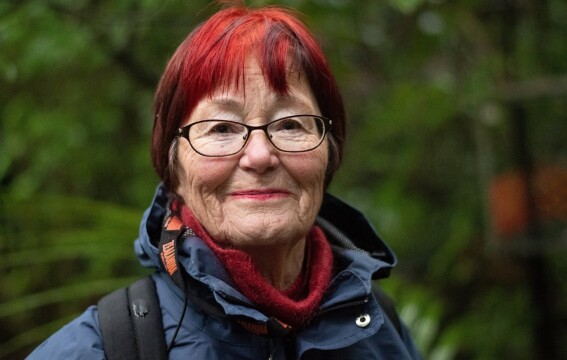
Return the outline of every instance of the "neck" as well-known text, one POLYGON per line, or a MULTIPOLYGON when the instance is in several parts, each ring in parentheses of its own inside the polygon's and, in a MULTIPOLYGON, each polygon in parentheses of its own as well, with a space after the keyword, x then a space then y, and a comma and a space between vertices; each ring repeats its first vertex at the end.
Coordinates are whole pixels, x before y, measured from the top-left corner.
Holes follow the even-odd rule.
POLYGON ((257 247, 241 249, 248 254, 259 271, 269 284, 281 291, 288 289, 295 281, 301 273, 305 256, 305 244, 306 242, 305 237, 291 244, 277 248, 272 247, 257 247))

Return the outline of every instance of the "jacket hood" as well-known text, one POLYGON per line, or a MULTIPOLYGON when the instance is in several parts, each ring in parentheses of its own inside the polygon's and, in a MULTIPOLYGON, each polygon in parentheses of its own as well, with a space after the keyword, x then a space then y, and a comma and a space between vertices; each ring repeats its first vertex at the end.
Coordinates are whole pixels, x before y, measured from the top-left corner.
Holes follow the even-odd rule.
POLYGON ((161 183, 157 188, 154 196, 150 205, 146 210, 143 215, 139 230, 139 237, 135 240, 134 245, 135 252, 142 266, 150 268, 162 269, 159 255, 159 251, 157 247, 161 233, 161 229, 166 212, 166 208, 168 199, 167 191, 161 183))
MULTIPOLYGON (((380 264, 372 275, 373 279, 383 278, 388 276, 392 267, 396 264, 397 260, 393 252, 376 233, 372 226, 360 212, 332 195, 326 193, 316 222, 325 232, 331 245, 364 254, 368 255, 370 261, 377 260, 380 264)), ((168 198, 168 193, 164 186, 160 184, 157 188, 151 204, 145 212, 140 226, 139 235, 134 244, 136 254, 140 262, 144 267, 162 269, 157 246, 161 232, 162 223, 165 215, 168 198)))

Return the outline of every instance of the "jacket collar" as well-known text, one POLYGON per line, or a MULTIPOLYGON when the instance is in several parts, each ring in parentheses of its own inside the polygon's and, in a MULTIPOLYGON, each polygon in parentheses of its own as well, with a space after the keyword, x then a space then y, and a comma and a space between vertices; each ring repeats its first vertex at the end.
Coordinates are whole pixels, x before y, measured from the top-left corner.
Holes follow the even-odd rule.
POLYGON ((331 243, 341 248, 350 250, 362 253, 378 261, 381 265, 377 271, 372 274, 372 278, 376 279, 388 277, 391 269, 396 265, 397 261, 395 254, 377 234, 373 227, 361 212, 330 194, 326 193, 316 221, 318 225, 322 227, 331 243))

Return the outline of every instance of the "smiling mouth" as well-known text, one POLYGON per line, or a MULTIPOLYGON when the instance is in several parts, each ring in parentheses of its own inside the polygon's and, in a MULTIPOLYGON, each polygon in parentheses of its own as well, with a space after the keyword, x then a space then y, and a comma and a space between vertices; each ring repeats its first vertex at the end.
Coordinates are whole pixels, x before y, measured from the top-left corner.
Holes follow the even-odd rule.
POLYGON ((263 190, 251 190, 235 191, 230 193, 231 198, 232 197, 244 199, 263 200, 275 199, 289 196, 290 192, 280 189, 267 189, 263 190))

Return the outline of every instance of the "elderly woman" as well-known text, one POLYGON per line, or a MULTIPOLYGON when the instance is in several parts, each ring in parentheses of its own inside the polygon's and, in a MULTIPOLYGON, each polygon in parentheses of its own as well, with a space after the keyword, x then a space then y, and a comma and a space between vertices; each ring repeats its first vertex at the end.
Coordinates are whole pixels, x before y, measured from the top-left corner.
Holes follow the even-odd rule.
MULTIPOLYGON (((291 11, 275 7, 252 9, 234 5, 220 11, 193 31, 180 45, 167 66, 155 94, 155 118, 152 142, 152 161, 163 182, 142 221, 140 235, 134 246, 142 265, 157 269, 151 277, 157 296, 167 355, 171 359, 412 359, 420 358, 404 326, 397 329, 372 290, 372 280, 387 276, 396 259, 359 213, 325 192, 342 158, 345 129, 345 116, 341 97, 324 55, 312 35, 291 11)), ((99 307, 92 307, 37 348, 29 357, 36 359, 103 359, 111 343, 122 345, 122 339, 106 335, 99 307)))

